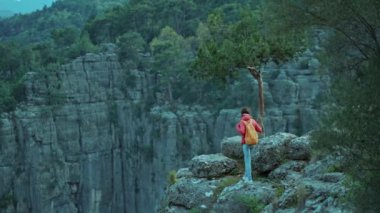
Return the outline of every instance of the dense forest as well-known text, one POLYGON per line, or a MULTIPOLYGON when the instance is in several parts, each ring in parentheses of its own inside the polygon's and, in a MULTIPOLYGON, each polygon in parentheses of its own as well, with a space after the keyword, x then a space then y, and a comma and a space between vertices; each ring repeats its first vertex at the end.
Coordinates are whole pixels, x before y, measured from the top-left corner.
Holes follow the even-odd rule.
MULTIPOLYGON (((238 19, 243 4, 249 7, 248 2, 235 3, 231 1, 202 3, 190 1, 150 1, 136 2, 132 1, 125 5, 120 1, 98 1, 91 3, 84 1, 56 1, 52 6, 30 14, 13 16, 0 22, 0 35, 1 43, 0 50, 3 56, 0 63, 1 77, 2 81, 0 107, 1 111, 9 111, 15 108, 16 103, 21 102, 23 98, 22 77, 25 72, 30 71, 42 72, 52 70, 59 65, 85 53, 102 51, 103 44, 111 42, 117 44, 120 48, 119 52, 120 58, 124 65, 130 68, 144 66, 158 70, 168 66, 164 63, 169 63, 172 57, 182 57, 172 69, 165 69, 165 73, 161 73, 163 82, 178 71, 188 66, 195 57, 201 39, 209 33, 203 22, 207 22, 208 14, 216 8, 224 13, 232 21, 238 19), (141 63, 143 53, 153 54, 156 60, 151 63, 141 63)), ((171 84, 176 84, 181 76, 176 76, 171 84)), ((189 76, 189 71, 180 74, 189 76)))
POLYGON ((145 70, 157 76, 161 91, 165 94, 165 104, 185 103, 214 104, 228 104, 228 97, 223 97, 223 91, 215 89, 224 86, 239 77, 239 71, 245 70, 248 65, 259 67, 269 61, 280 63, 295 56, 312 44, 314 30, 323 30, 326 35, 323 39, 319 57, 331 77, 331 86, 325 99, 325 115, 321 122, 321 128, 314 132, 315 149, 321 152, 327 152, 342 156, 346 159, 342 169, 350 174, 347 184, 351 189, 346 201, 354 204, 355 208, 365 212, 380 210, 379 195, 380 191, 379 148, 380 108, 379 104, 380 96, 379 74, 380 60, 380 2, 375 0, 349 0, 345 1, 309 0, 279 1, 241 0, 237 1, 162 0, 125 1, 121 0, 96 1, 74 0, 62 0, 54 2, 52 6, 30 14, 18 15, 0 20, 0 113, 14 110, 18 104, 23 102, 24 94, 23 81, 25 72, 33 71, 41 74, 54 71, 59 65, 86 53, 106 51, 106 43, 115 43, 118 48, 119 60, 126 69, 134 69, 145 70))

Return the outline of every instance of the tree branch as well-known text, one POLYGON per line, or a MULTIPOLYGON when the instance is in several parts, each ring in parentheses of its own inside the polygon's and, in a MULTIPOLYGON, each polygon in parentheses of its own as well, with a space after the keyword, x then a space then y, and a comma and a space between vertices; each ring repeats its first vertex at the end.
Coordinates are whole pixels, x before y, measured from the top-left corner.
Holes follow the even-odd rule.
POLYGON ((348 2, 347 1, 349 9, 357 16, 359 22, 364 25, 365 28, 368 33, 375 43, 377 55, 378 53, 380 56, 380 46, 379 42, 377 38, 376 28, 372 26, 366 18, 361 14, 353 7, 352 3, 348 2))
POLYGON ((247 68, 255 79, 258 80, 259 80, 260 77, 261 79, 261 72, 256 69, 256 68, 252 66, 248 66, 247 68))
POLYGON ((338 27, 334 27, 336 28, 332 28, 339 32, 343 34, 346 38, 348 38, 351 42, 361 53, 366 59, 369 59, 369 57, 367 53, 360 47, 360 43, 359 45, 358 42, 349 35, 343 30, 338 27))
POLYGON ((333 29, 341 33, 347 38, 348 38, 351 43, 356 47, 363 56, 367 59, 369 58, 368 54, 366 53, 360 45, 366 46, 366 48, 369 48, 373 50, 374 49, 370 47, 365 44, 360 43, 351 37, 348 33, 343 30, 338 27, 340 26, 332 25, 327 19, 312 12, 306 8, 302 8, 298 6, 293 4, 294 5, 291 5, 293 8, 305 14, 305 16, 308 15, 315 19, 313 24, 313 21, 312 20, 312 24, 323 26, 333 29))

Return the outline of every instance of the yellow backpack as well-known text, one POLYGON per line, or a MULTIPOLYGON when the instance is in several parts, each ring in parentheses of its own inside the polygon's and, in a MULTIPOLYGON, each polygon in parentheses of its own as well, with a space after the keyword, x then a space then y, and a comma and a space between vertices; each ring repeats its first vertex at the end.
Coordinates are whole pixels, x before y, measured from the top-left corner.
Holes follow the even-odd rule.
POLYGON ((251 120, 246 122, 244 121, 243 121, 244 123, 246 128, 246 132, 244 137, 245 141, 245 144, 250 145, 256 145, 258 142, 258 135, 251 121, 253 120, 251 120))

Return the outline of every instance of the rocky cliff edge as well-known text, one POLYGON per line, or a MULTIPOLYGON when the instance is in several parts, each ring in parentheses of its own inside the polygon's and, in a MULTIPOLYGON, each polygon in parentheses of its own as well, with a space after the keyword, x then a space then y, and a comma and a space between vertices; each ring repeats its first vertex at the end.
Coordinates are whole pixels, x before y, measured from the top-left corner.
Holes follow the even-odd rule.
POLYGON ((345 174, 341 172, 342 161, 338 156, 312 157, 310 135, 300 137, 287 133, 279 133, 262 139, 260 143, 252 149, 252 161, 253 183, 247 183, 241 180, 244 169, 243 156, 240 141, 240 136, 225 138, 222 142, 221 147, 222 153, 196 156, 189 163, 187 168, 182 168, 170 177, 171 183, 166 192, 166 198, 163 202, 162 212, 216 212, 220 213, 227 212, 312 212, 351 212, 345 206, 342 199, 347 192, 346 188, 343 183, 345 179, 345 174))

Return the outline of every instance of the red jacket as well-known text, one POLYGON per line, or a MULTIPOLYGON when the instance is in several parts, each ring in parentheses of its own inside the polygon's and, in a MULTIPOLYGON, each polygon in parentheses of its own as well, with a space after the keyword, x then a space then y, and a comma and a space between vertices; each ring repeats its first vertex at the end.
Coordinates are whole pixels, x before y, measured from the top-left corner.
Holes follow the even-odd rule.
POLYGON ((252 123, 255 129, 258 133, 261 133, 262 131, 262 127, 249 115, 251 114, 243 114, 240 121, 239 122, 236 126, 236 130, 242 135, 242 140, 241 144, 245 144, 245 140, 244 137, 246 130, 245 123, 244 125, 243 121, 247 121, 251 120, 252 123))

